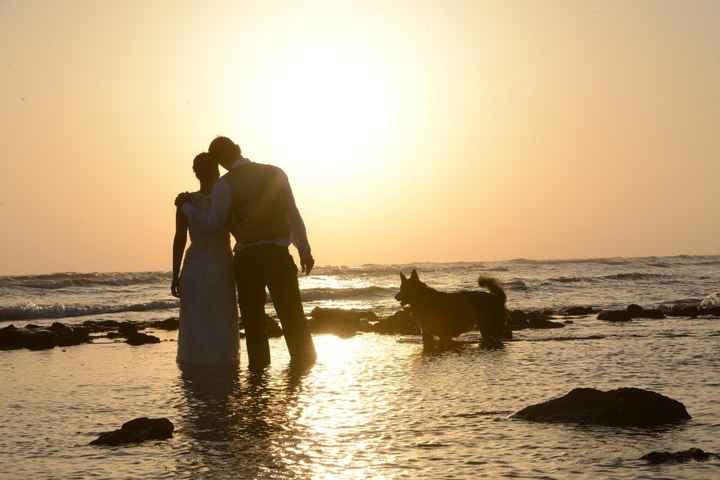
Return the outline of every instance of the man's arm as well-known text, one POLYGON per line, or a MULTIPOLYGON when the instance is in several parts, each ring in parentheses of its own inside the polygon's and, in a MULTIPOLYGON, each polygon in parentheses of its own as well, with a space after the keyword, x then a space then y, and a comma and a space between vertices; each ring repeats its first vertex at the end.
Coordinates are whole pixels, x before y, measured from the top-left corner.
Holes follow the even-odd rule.
POLYGON ((290 239, 293 244, 299 251, 301 267, 304 274, 309 274, 314 265, 314 260, 311 253, 311 249, 307 235, 306 227, 295 201, 292 191, 288 181, 287 185, 289 200, 288 220, 290 228, 290 239))
POLYGON ((206 211, 195 207, 188 201, 182 202, 182 211, 187 216, 190 223, 202 230, 207 232, 211 232, 219 230, 225 226, 232 202, 232 196, 229 185, 224 181, 221 178, 215 185, 211 194, 211 204, 210 209, 206 211))

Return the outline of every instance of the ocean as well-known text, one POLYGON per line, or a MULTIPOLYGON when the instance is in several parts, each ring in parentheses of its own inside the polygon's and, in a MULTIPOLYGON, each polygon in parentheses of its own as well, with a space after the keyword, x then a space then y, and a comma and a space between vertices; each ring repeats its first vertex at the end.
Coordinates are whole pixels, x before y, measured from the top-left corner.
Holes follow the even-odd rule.
MULTIPOLYGON (((263 374, 251 374, 243 368, 224 377, 180 371, 175 363, 176 332, 159 332, 162 343, 135 347, 104 339, 94 343, 37 352, 25 350, 0 351, 0 406, 0 478, 676 478, 705 479, 720 477, 720 461, 649 467, 637 459, 652 450, 679 450, 694 447, 720 452, 720 320, 714 317, 643 319, 617 324, 600 321, 595 314, 577 317, 562 329, 517 331, 504 350, 489 352, 471 346, 459 353, 423 357, 418 338, 365 334, 343 339, 328 335, 316 336, 319 358, 316 367, 302 374, 289 370, 283 339, 272 339, 273 365, 263 374), (683 401, 693 418, 685 424, 653 430, 534 424, 507 418, 511 412, 582 386, 606 389, 627 386, 647 388, 683 401), (166 416, 178 428, 172 440, 103 449, 86 445, 101 431, 117 428, 122 422, 141 416, 166 416)), ((507 290, 509 309, 558 311, 573 306, 616 308, 635 303, 648 307, 703 302, 716 305, 720 288, 720 256, 684 256, 665 257, 547 260, 518 259, 500 262, 420 263, 409 265, 324 266, 300 280, 306 313, 317 307, 370 309, 383 316, 400 309, 393 297, 399 286, 399 273, 417 268, 423 281, 445 291, 474 288, 478 275, 497 277, 507 290)), ((92 320, 145 321, 177 316, 177 300, 169 296, 170 276, 166 271, 131 273, 66 273, 0 277, 0 326, 46 325, 57 320, 69 324, 92 320)))

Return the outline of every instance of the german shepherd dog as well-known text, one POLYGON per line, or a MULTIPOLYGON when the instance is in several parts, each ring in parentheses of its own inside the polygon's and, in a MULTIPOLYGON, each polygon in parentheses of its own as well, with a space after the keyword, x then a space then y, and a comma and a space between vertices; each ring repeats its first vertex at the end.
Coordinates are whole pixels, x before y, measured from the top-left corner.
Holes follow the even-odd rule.
POLYGON ((409 304, 411 313, 422 333, 424 351, 429 352, 435 349, 435 337, 439 337, 439 346, 444 349, 449 348, 452 344, 452 339, 462 333, 475 329, 480 330, 482 337, 481 346, 488 348, 502 348, 502 339, 512 338, 512 333, 509 327, 509 316, 506 306, 506 293, 496 279, 481 276, 478 280, 479 286, 489 291, 460 291, 451 293, 441 292, 421 282, 415 269, 408 279, 400 272, 401 282, 400 292, 394 297, 404 306, 409 304))

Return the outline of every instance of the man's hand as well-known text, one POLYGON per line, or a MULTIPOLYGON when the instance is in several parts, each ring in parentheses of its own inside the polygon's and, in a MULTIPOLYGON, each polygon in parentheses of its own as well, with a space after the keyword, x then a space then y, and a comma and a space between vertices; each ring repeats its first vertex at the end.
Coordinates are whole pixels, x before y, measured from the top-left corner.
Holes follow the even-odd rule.
POLYGON ((301 266, 301 270, 305 275, 309 275, 311 271, 313 268, 315 261, 311 254, 310 256, 308 253, 308 255, 301 257, 300 262, 301 266))
POLYGON ((182 207, 183 204, 191 200, 191 194, 188 192, 183 192, 179 194, 178 194, 174 202, 176 207, 182 207))
POLYGON ((177 298, 180 298, 181 295, 180 290, 180 286, 179 279, 174 277, 171 286, 171 295, 177 298))

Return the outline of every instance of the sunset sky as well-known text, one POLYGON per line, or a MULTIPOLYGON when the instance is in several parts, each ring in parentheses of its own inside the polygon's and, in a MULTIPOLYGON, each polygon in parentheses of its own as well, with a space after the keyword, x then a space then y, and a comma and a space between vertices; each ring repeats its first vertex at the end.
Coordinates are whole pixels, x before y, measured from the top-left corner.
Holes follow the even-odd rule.
POLYGON ((80 1, 0 0, 0 147, 0 223, 2 227, 0 274, 82 271, 170 270, 175 193, 198 188, 191 169, 192 160, 217 134, 232 137, 250 159, 281 166, 288 173, 319 265, 341 264, 688 254, 719 254, 720 231, 720 1, 465 1, 406 2, 80 1))

